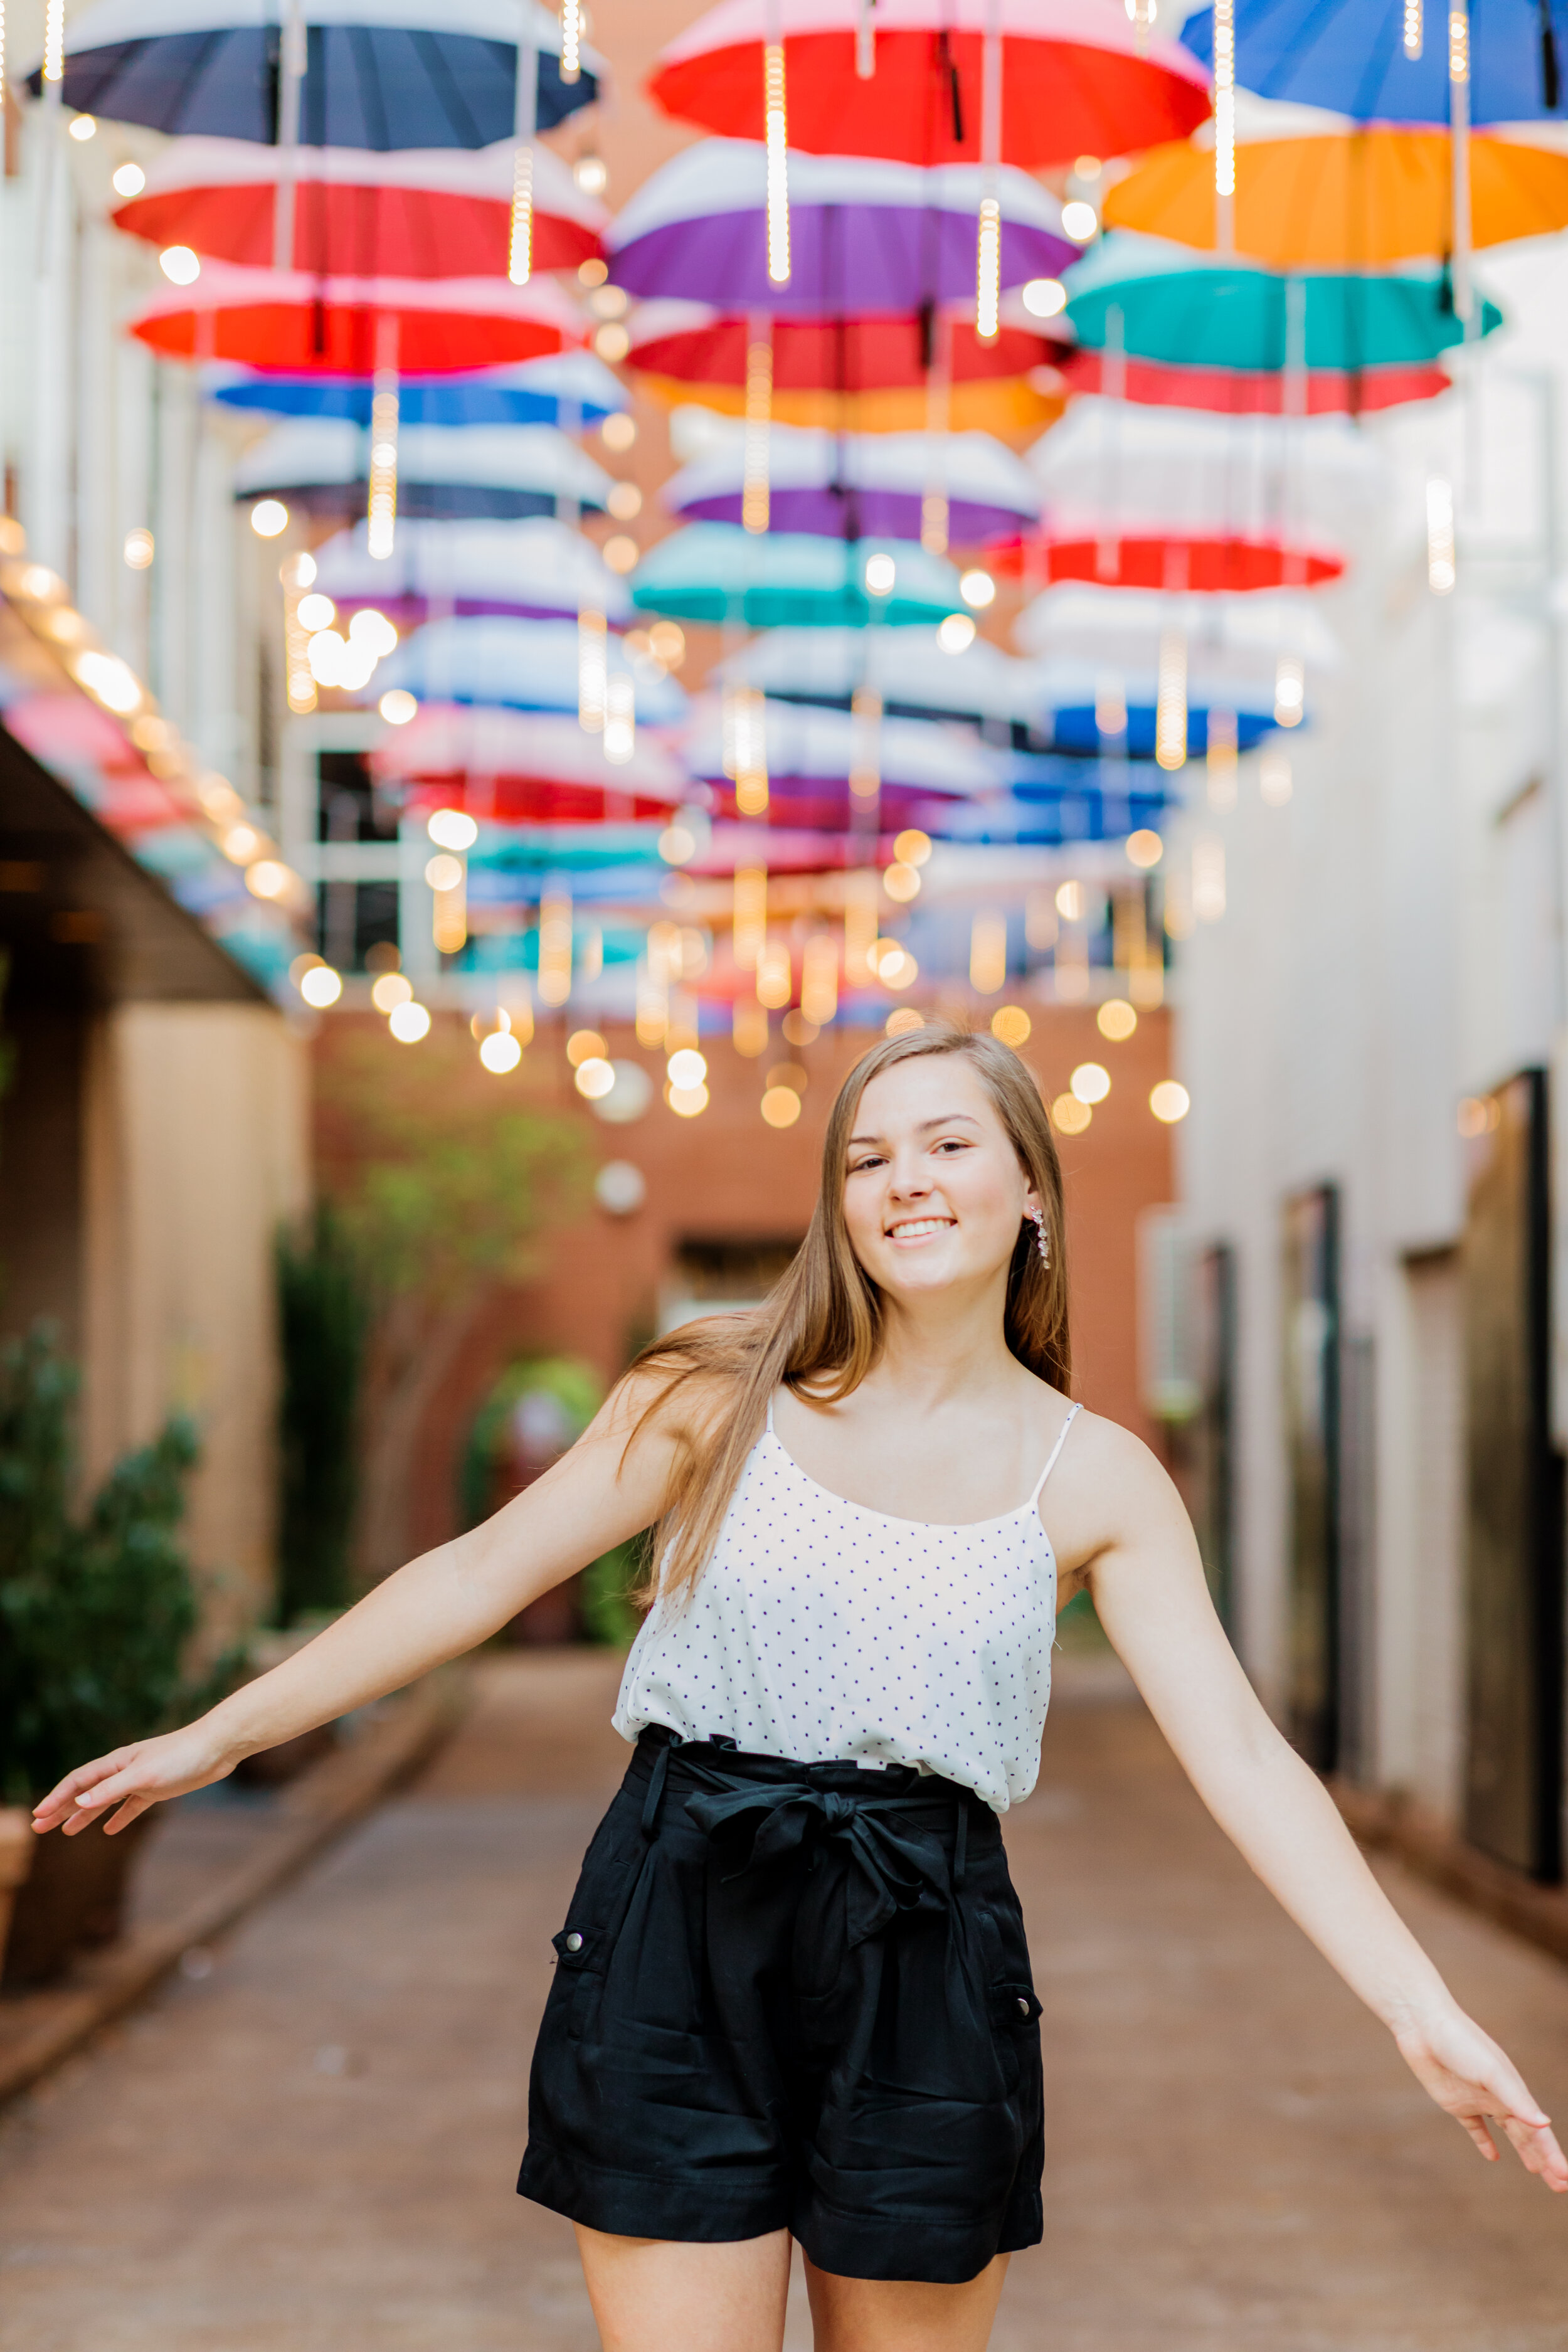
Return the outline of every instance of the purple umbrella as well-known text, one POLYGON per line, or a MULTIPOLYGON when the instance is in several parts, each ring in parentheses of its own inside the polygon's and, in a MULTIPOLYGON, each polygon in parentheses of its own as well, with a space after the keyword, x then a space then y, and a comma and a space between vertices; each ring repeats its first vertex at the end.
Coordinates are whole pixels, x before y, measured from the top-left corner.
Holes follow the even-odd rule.
POLYGON ((1058 275, 1079 256, 1079 247, 1063 234, 1058 200, 1021 171, 952 164, 929 170, 880 159, 791 154, 789 161, 790 278, 785 287, 770 281, 767 266, 765 149, 759 143, 713 139, 689 148, 652 175, 619 215, 608 241, 614 281, 641 298, 668 297, 795 316, 900 314, 927 305, 973 300, 976 278, 976 219, 982 196, 994 193, 1001 207, 1001 284, 1004 289, 1058 275))
MULTIPOLYGON (((1042 496, 1034 476, 1004 445, 983 433, 840 435, 820 430, 774 426, 770 449, 769 530, 844 539, 883 536, 910 541, 920 538, 924 499, 934 491, 946 498, 948 535, 954 543, 972 545, 1018 530, 1021 521, 1038 518, 1042 496)), ((743 520, 744 442, 738 429, 723 436, 719 447, 684 468, 663 489, 664 503, 689 519, 734 522, 743 520)))

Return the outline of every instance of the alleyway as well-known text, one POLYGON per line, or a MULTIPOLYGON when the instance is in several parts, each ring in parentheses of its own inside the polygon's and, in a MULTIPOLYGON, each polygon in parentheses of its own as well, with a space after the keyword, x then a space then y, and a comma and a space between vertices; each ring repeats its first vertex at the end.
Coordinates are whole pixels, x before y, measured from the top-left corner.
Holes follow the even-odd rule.
MULTIPOLYGON (((565 2225, 513 2198, 529 2046, 575 1862, 625 1758, 607 1725, 613 1661, 532 1656, 487 1664, 467 1727, 424 1779, 216 1950, 210 1973, 182 1979, 0 2126, 0 2352, 593 2352, 595 2339, 565 2225)), ((1409 2081, 1385 2041, 1251 1881, 1203 1816, 1142 1714, 1079 1666, 1051 1718, 1041 1790, 1008 1827, 1046 2008, 1050 2088, 1047 2245, 1015 2263, 994 2342, 999 2352, 1562 2352, 1568 2313, 1568 2213, 1510 2166, 1487 2169, 1409 2081)), ((1400 1876, 1394 1892, 1464 1998, 1513 2051, 1547 2105, 1568 2116, 1568 1972, 1400 1876)), ((799 2306, 791 2347, 810 2341, 799 2306)))

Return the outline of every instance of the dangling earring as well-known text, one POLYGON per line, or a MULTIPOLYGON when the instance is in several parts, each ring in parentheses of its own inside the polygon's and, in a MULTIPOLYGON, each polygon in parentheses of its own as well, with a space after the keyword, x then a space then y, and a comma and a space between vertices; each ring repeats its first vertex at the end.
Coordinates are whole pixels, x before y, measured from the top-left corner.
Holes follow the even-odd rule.
POLYGON ((1037 1247, 1043 1269, 1048 1269, 1050 1262, 1050 1252, 1049 1236, 1043 1210, 1037 1208, 1028 1212, 1036 1225, 1037 1234, 1037 1247))

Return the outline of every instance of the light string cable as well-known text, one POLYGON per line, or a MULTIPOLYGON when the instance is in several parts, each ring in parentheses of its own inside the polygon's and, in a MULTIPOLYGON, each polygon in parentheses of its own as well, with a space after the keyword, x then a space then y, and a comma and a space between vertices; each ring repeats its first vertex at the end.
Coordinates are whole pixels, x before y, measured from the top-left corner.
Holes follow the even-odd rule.
POLYGON ((521 0, 516 56, 513 183, 510 235, 508 276, 510 283, 518 287, 529 284, 532 268, 533 200, 533 145, 536 133, 540 55, 530 36, 531 0, 521 0))
POLYGON ((763 89, 766 191, 766 236, 769 281, 776 285, 788 284, 791 273, 787 164, 787 123, 785 63, 780 0, 767 0, 763 58, 763 89))

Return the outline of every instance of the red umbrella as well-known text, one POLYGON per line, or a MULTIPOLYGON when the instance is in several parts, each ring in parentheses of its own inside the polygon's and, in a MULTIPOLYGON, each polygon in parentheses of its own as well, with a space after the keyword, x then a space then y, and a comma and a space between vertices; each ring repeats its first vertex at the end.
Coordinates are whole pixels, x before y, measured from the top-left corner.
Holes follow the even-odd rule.
POLYGON ((1403 404, 1433 398, 1453 388, 1451 376, 1436 364, 1383 365, 1357 371, 1313 370, 1293 377, 1280 371, 1251 372, 1175 364, 1131 357, 1119 359, 1102 352, 1078 350, 1058 357, 1055 364, 1071 392, 1108 394, 1142 405, 1167 406, 1231 415, 1281 415, 1289 412, 1294 400, 1305 415, 1369 414, 1403 404))
MULTIPOLYGON (((509 141, 500 147, 381 152, 331 148, 294 150, 292 266, 328 277, 439 278, 507 275, 515 152, 509 141)), ((200 255, 247 266, 270 268, 274 259, 278 194, 283 182, 278 149, 246 141, 191 137, 173 142, 148 165, 145 188, 111 214, 117 226, 161 247, 184 243, 200 255)), ((532 263, 535 269, 572 268, 600 253, 608 215, 580 192, 562 159, 541 144, 534 156, 532 263)))
MULTIPOLYGON (((932 357, 931 323, 916 313, 900 315, 798 320, 777 318, 771 324, 773 393, 822 392, 850 394, 918 387, 926 384, 932 357)), ((640 305, 630 323, 631 348, 626 363, 637 371, 696 384, 745 386, 748 348, 755 334, 747 319, 689 302, 655 300, 640 305)), ((1061 346, 1044 335, 1005 325, 992 343, 980 342, 973 320, 942 320, 939 331, 950 339, 952 383, 1020 376, 1043 364, 1058 364, 1061 346)))
POLYGON ((1068 164, 1087 152, 1102 158, 1185 137, 1209 113, 1208 72, 1187 50, 1132 22, 1126 0, 722 0, 661 53, 648 83, 649 92, 668 113, 730 136, 761 140, 782 95, 787 145, 809 152, 881 156, 925 164, 979 160, 1011 163, 1031 170, 1068 164), (984 96, 986 35, 994 24, 1001 36, 994 79, 999 135, 987 142, 984 96), (784 75, 772 110, 765 98, 766 45, 782 33, 784 75))
POLYGON ((585 733, 574 714, 521 712, 494 707, 428 705, 370 754, 373 773, 380 785, 400 790, 404 806, 424 813, 438 807, 456 807, 482 821, 543 823, 667 820, 673 806, 703 794, 672 754, 645 730, 639 730, 631 760, 616 765, 605 759, 603 736, 585 733))
POLYGON ((988 568, 1005 577, 1021 577, 1037 588, 1070 581, 1177 592, 1226 593, 1321 584, 1340 577, 1345 568, 1342 558, 1331 552, 1238 537, 1154 533, 1130 536, 1109 530, 1104 538, 1017 539, 987 548, 988 568))
POLYGON ((130 321, 131 331, 159 352, 178 358, 232 361, 279 373, 368 376, 388 367, 413 374, 439 373, 517 362, 582 345, 586 340, 585 322, 553 281, 537 277, 522 288, 500 278, 445 280, 329 278, 214 263, 203 268, 194 285, 161 293, 130 321))

